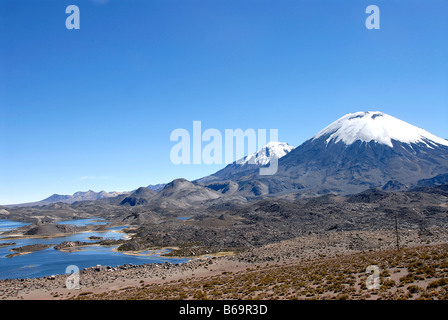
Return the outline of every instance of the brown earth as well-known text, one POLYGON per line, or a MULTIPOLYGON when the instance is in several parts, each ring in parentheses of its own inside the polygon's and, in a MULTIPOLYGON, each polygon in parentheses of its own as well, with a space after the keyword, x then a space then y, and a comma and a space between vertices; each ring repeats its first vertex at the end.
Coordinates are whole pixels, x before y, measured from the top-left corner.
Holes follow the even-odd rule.
POLYGON ((180 265, 168 264, 127 265, 115 268, 104 266, 93 267, 80 271, 80 289, 66 289, 66 281, 69 275, 59 275, 36 279, 0 280, 0 298, 7 299, 276 299, 446 299, 448 285, 448 235, 444 230, 434 229, 425 236, 416 231, 410 231, 400 237, 400 251, 396 250, 395 235, 387 231, 367 232, 336 232, 332 234, 314 235, 287 240, 231 255, 221 256, 202 256, 180 265), (371 265, 379 266, 380 289, 370 291, 366 286, 366 268, 371 265))

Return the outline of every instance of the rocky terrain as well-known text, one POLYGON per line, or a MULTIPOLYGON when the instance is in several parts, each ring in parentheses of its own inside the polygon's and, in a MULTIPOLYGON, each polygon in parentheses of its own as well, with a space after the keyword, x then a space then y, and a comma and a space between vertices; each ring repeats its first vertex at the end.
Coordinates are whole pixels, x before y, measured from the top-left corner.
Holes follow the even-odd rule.
POLYGON ((173 253, 177 255, 187 255, 221 251, 255 247, 307 235, 331 233, 339 231, 371 230, 387 230, 394 233, 396 217, 399 230, 418 230, 422 232, 434 226, 447 226, 447 193, 445 187, 438 187, 424 191, 389 193, 377 190, 370 190, 353 196, 343 197, 329 195, 307 200, 292 200, 268 199, 231 210, 210 210, 208 214, 192 214, 192 218, 184 221, 168 220, 159 223, 145 224, 135 228, 132 242, 138 242, 140 247, 155 247, 176 246, 182 248, 173 253))
POLYGON ((58 275, 41 278, 5 280, 0 280, 0 299, 212 299, 282 299, 301 298, 306 299, 327 298, 349 299, 406 298, 444 298, 444 288, 448 283, 443 282, 448 274, 448 257, 447 253, 448 234, 444 228, 433 227, 424 233, 417 230, 401 234, 401 248, 396 250, 395 235, 385 231, 366 231, 362 232, 340 231, 335 233, 300 237, 234 253, 200 256, 182 264, 161 263, 157 264, 110 266, 96 266, 79 271, 79 289, 67 288, 67 279, 73 275, 58 275), (365 286, 367 275, 365 271, 368 265, 377 265, 380 269, 381 288, 375 291, 367 290, 365 286), (430 268, 422 269, 425 264, 430 268))
POLYGON ((96 192, 89 190, 85 192, 80 191, 75 193, 72 195, 66 195, 54 194, 49 197, 44 199, 40 201, 33 202, 14 205, 7 205, 10 206, 32 206, 47 205, 53 203, 65 203, 70 204, 79 201, 99 200, 99 199, 115 197, 120 196, 118 195, 128 194, 128 192, 115 192, 117 191, 108 192, 104 191, 96 192))
MULTIPOLYGON (((448 185, 432 187, 422 187, 411 191, 389 192, 373 189, 349 196, 326 195, 307 199, 291 197, 265 199, 241 205, 211 206, 205 210, 165 211, 165 213, 150 210, 144 205, 133 206, 110 204, 107 210, 94 203, 72 204, 69 210, 78 217, 100 216, 119 225, 127 221, 131 226, 127 230, 130 240, 95 239, 95 244, 118 245, 118 250, 130 252, 168 247, 176 247, 167 255, 187 257, 192 260, 183 264, 157 264, 91 267, 80 272, 80 290, 66 288, 66 280, 71 275, 56 275, 44 278, 4 280, 0 281, 0 299, 262 299, 431 299, 445 299, 446 254, 448 212, 448 185), (381 266, 382 277, 381 288, 373 292, 365 289, 365 268, 374 262, 381 266), (427 264, 431 262, 432 269, 417 271, 420 261, 427 264), (183 221, 177 217, 189 217, 183 221)), ((48 235, 47 231, 61 232, 60 228, 53 229, 55 222, 61 219, 59 208, 42 206, 36 209, 38 216, 26 215, 30 209, 10 208, 9 216, 39 222, 6 232, 11 236, 20 232, 25 238, 37 233, 48 235)), ((60 250, 74 250, 84 242, 63 242, 54 247, 60 250)), ((79 232, 87 227, 64 226, 62 231, 79 232)), ((33 246, 19 249, 15 254, 41 248, 33 246)), ((104 229, 104 224, 88 228, 104 229)))
MULTIPOLYGON (((396 227, 400 230, 418 230, 423 233, 434 226, 446 227, 448 222, 448 185, 441 185, 432 187, 423 187, 409 191, 399 192, 389 192, 373 189, 349 196, 326 195, 307 199, 302 197, 296 198, 289 195, 284 197, 268 198, 243 204, 230 201, 221 205, 212 204, 208 207, 179 210, 175 207, 170 210, 151 206, 151 202, 134 206, 88 202, 70 205, 69 211, 75 218, 100 217, 117 224, 125 223, 132 226, 127 231, 131 235, 131 239, 125 242, 120 250, 143 250, 147 248, 170 247, 179 247, 172 254, 180 256, 188 256, 221 251, 235 251, 257 247, 281 241, 309 235, 331 233, 342 231, 374 231, 381 230, 393 233, 396 227), (185 216, 190 218, 184 221, 177 218, 185 216)), ((4 233, 4 235, 20 232, 25 236, 49 236, 60 233, 69 233, 83 231, 87 227, 73 227, 54 223, 66 217, 66 212, 61 213, 58 207, 40 206, 30 213, 30 207, 9 209, 9 219, 28 221, 35 221, 31 225, 4 233)), ((180 181, 173 184, 181 185, 180 191, 174 186, 167 186, 165 192, 189 194, 184 188, 185 182, 180 181)), ((93 230, 103 230, 105 226, 93 226, 93 230)))
POLYGON ((297 299, 344 300, 446 300, 448 296, 448 265, 447 244, 439 245, 423 246, 403 249, 398 252, 392 249, 315 259, 298 263, 297 261, 270 263, 262 265, 246 265, 246 269, 237 268, 216 274, 221 266, 215 267, 211 260, 207 269, 211 271, 202 276, 181 278, 161 283, 147 283, 143 279, 139 286, 130 286, 116 290, 100 292, 84 292, 69 298, 80 299, 130 299, 134 300, 161 299, 184 299, 257 300, 270 299, 293 300, 297 299), (370 267, 378 268, 378 287, 371 288, 372 280, 367 279, 372 275, 368 271, 370 267))

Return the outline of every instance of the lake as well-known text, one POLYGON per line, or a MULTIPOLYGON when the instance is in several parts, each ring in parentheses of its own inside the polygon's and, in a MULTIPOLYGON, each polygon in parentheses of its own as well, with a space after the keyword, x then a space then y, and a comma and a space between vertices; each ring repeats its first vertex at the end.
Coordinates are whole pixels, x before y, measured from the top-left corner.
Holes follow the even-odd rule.
MULTIPOLYGON (((51 247, 47 249, 23 255, 8 258, 5 256, 14 252, 8 251, 12 248, 32 244, 58 244, 64 241, 75 241, 94 242, 97 240, 90 240, 86 238, 93 236, 114 239, 122 239, 125 234, 118 232, 128 226, 109 228, 103 232, 83 232, 66 236, 47 239, 41 238, 25 239, 3 240, 0 234, 0 244, 3 243, 15 242, 15 245, 0 248, 0 279, 27 278, 40 277, 66 273, 66 268, 70 265, 75 265, 81 270, 88 267, 99 265, 115 267, 119 265, 130 264, 163 263, 161 262, 182 263, 190 259, 171 258, 160 256, 160 251, 154 252, 143 252, 140 254, 130 255, 112 250, 118 246, 105 247, 101 246, 95 246, 81 247, 79 251, 71 252, 62 252, 51 247)), ((68 224, 79 226, 107 224, 107 222, 92 218, 94 219, 82 219, 59 222, 62 224, 68 224)), ((28 224, 9 220, 0 220, 0 233, 9 230, 28 224)))

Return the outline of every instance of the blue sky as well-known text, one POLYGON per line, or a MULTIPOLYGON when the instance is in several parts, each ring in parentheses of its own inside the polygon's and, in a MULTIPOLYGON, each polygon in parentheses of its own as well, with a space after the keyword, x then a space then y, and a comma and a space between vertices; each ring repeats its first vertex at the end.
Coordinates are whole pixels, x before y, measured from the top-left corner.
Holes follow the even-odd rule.
POLYGON ((297 146, 346 113, 366 110, 381 111, 428 130, 441 137, 448 138, 448 18, 448 0, 417 1, 311 0, 69 0, 0 0, 0 205, 40 200, 54 193, 67 194, 82 190, 129 190, 182 177, 192 180, 215 172, 225 165, 173 165, 170 160, 170 150, 175 143, 168 139, 175 128, 192 130, 192 121, 201 120, 203 129, 279 129, 279 140, 297 146), (375 3, 380 9, 380 30, 369 30, 365 27, 366 7, 375 3), (73 3, 80 8, 80 30, 67 30, 65 8, 73 3))

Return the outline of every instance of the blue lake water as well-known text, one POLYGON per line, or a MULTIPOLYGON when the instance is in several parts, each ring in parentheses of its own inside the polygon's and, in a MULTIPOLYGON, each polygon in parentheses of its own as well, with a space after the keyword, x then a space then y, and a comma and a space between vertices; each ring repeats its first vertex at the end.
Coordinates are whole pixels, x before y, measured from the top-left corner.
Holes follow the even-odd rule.
MULTIPOLYGON (((119 252, 112 251, 118 246, 107 247, 97 246, 80 247, 80 251, 72 252, 62 252, 51 247, 47 249, 23 255, 8 258, 5 256, 12 253, 10 249, 16 247, 32 244, 58 244, 64 241, 75 241, 94 242, 97 240, 89 240, 88 237, 94 236, 112 239, 121 239, 125 234, 118 232, 127 226, 111 228, 103 232, 86 232, 54 238, 45 239, 41 238, 25 239, 2 240, 0 234, 0 243, 15 242, 15 245, 0 248, 0 279, 27 278, 47 276, 66 273, 66 268, 70 265, 75 265, 81 270, 88 267, 99 265, 108 265, 113 267, 125 264, 139 264, 163 262, 180 263, 188 261, 188 259, 182 259, 161 257, 156 253, 148 255, 148 252, 143 252, 138 255, 129 255, 119 252)), ((106 222, 96 221, 100 219, 81 219, 62 222, 62 223, 83 226, 91 224, 106 224, 106 222)), ((19 222, 15 222, 8 220, 0 220, 0 232, 19 227, 27 224, 19 222)))
POLYGON ((70 220, 58 222, 58 224, 69 225, 73 225, 79 227, 79 226, 94 225, 107 225, 108 223, 102 220, 105 220, 101 218, 92 218, 90 219, 80 219, 70 220))
POLYGON ((8 220, 0 220, 0 233, 6 231, 7 231, 23 226, 28 225, 28 223, 19 222, 8 220))

